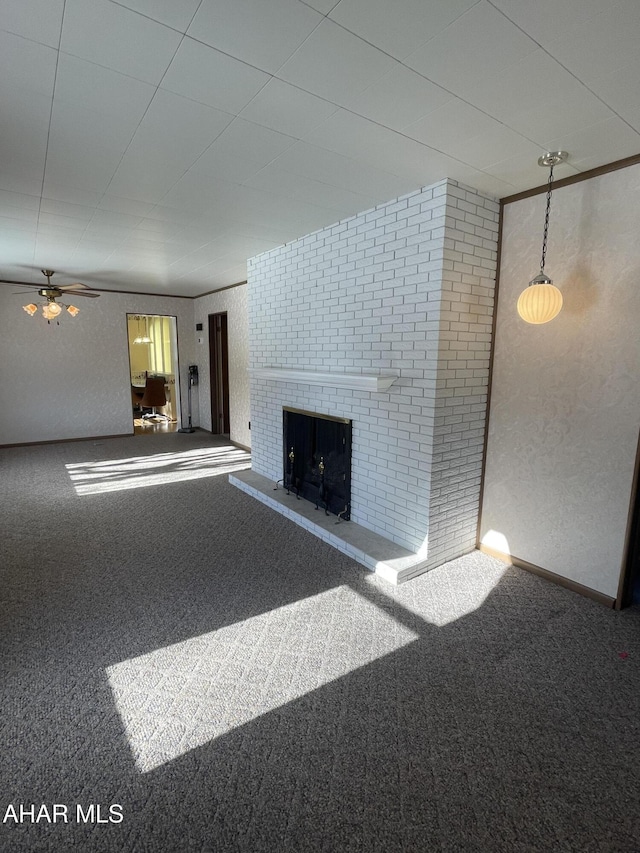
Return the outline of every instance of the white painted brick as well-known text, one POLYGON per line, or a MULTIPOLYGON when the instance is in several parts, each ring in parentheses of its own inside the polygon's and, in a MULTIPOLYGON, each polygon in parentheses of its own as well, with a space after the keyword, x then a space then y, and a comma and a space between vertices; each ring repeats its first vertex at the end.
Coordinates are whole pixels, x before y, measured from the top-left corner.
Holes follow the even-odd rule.
POLYGON ((388 369, 401 375, 388 393, 374 394, 251 379, 253 468, 277 480, 282 474, 282 405, 353 418, 352 513, 353 519, 407 547, 418 548, 429 536, 429 560, 432 565, 473 545, 484 422, 499 204, 468 188, 446 179, 433 187, 414 192, 250 260, 248 265, 251 366, 276 366, 354 372, 388 369))

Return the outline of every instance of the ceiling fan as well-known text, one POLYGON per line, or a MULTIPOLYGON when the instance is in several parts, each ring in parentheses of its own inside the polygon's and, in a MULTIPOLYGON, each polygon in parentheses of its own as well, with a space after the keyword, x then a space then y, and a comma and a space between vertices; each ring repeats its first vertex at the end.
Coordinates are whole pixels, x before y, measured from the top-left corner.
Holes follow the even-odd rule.
MULTIPOLYGON (((87 286, 79 282, 66 285, 51 285, 51 278, 54 274, 54 270, 42 269, 41 271, 47 280, 46 286, 40 287, 22 282, 8 281, 2 282, 20 285, 34 290, 47 301, 41 305, 43 315, 49 323, 60 315, 64 307, 73 318, 78 315, 79 309, 73 305, 57 302, 65 293, 73 293, 73 295, 91 298, 96 298, 101 294, 93 292, 83 292, 88 290, 87 286)), ((31 317, 38 311, 38 305, 31 303, 22 307, 31 317)))

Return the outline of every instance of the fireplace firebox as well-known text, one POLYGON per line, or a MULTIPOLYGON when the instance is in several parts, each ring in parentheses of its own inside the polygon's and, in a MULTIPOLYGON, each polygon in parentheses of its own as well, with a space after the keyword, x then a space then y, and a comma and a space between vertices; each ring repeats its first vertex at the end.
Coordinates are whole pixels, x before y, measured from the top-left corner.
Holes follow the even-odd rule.
POLYGON ((324 509, 326 514, 332 513, 345 520, 350 519, 352 422, 349 420, 283 407, 283 448, 284 484, 288 491, 315 504, 318 509, 324 509))

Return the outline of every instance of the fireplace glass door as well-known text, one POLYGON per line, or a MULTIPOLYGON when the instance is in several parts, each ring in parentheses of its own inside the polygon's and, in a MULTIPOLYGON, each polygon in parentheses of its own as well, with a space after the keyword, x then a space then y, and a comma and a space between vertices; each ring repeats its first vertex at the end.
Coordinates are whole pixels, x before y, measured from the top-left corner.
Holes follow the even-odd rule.
POLYGON ((313 502, 319 507, 348 521, 350 512, 351 468, 351 441, 352 421, 287 408, 283 408, 283 450, 284 482, 286 487, 300 497, 313 502))

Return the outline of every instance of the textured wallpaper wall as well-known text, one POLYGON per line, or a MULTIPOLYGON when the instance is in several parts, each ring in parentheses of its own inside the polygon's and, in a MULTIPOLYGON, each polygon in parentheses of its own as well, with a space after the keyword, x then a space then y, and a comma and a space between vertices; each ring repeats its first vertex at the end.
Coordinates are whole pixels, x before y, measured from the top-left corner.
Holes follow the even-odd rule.
POLYGON ((564 294, 564 310, 550 323, 538 327, 525 324, 515 312, 518 295, 538 269, 546 196, 539 195, 505 207, 494 368, 481 537, 486 544, 615 598, 620 573, 640 420, 640 182, 640 166, 635 166, 554 191, 546 269, 564 294))
POLYGON ((14 288, 3 285, 0 289, 0 444, 6 444, 132 433, 131 404, 126 313, 168 314, 177 317, 183 412, 186 418, 186 375, 188 362, 193 358, 193 300, 103 292, 98 300, 76 299, 81 314, 72 319, 64 312, 59 325, 48 325, 41 316, 29 317, 20 307, 27 301, 20 295, 13 295, 14 288))
POLYGON ((195 318, 194 323, 203 323, 203 331, 196 332, 195 361, 199 368, 199 384, 194 396, 194 424, 211 431, 211 404, 209 362, 208 315, 226 311, 228 324, 230 407, 230 439, 247 447, 251 447, 249 385, 249 377, 247 372, 249 351, 247 309, 247 285, 241 285, 202 297, 194 301, 195 318), (203 343, 196 343, 201 338, 203 343))

